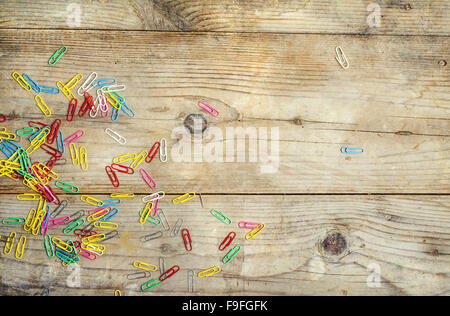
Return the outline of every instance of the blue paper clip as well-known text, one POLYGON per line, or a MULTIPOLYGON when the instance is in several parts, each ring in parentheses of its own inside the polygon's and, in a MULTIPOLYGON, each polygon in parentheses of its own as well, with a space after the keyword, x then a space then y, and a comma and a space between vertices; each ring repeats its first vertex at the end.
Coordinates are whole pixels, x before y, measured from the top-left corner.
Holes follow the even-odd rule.
POLYGON ((92 82, 92 87, 100 87, 98 88, 114 85, 116 81, 117 80, 110 78, 112 79, 104 79, 96 80, 92 82))
POLYGON ((340 151, 344 154, 361 154, 365 151, 364 150, 363 148, 352 147, 344 146, 346 147, 341 147, 340 151))
POLYGON ((44 86, 39 86, 41 92, 49 93, 54 94, 58 94, 60 93, 60 89, 56 87, 44 86))
POLYGON ((113 106, 112 114, 112 118, 111 116, 112 121, 117 121, 120 113, 121 111, 121 107, 120 105, 120 110, 114 107, 113 106))
POLYGON ((119 210, 116 208, 113 209, 103 217, 102 218, 101 220, 106 222, 111 220, 112 218, 118 214, 119 210))
POLYGON ((103 207, 113 206, 121 204, 121 199, 120 199, 116 198, 118 199, 104 200, 103 203, 102 207, 105 206, 103 207))
POLYGON ((24 73, 22 76, 24 79, 32 88, 36 93, 40 93, 41 91, 40 86, 34 81, 30 78, 28 74, 24 73))
POLYGON ((127 105, 125 101, 124 100, 121 104, 121 108, 123 112, 131 118, 134 118, 135 116, 135 112, 127 105), (125 110, 126 108, 127 110, 127 111, 125 110), (130 111, 132 113, 129 113, 130 111), (129 112, 127 112, 128 110, 129 112))

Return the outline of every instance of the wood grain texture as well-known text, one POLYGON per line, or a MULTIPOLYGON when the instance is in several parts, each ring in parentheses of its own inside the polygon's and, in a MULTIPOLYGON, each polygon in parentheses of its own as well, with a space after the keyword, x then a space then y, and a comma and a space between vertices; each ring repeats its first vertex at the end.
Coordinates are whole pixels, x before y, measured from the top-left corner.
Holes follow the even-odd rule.
MULTIPOLYGON (((450 295, 449 269, 450 237, 450 198, 446 196, 234 196, 203 195, 176 207, 171 201, 174 196, 168 196, 159 203, 171 226, 180 218, 184 219, 184 226, 190 230, 193 241, 193 252, 185 252, 181 236, 170 237, 166 230, 162 238, 143 244, 138 238, 161 229, 151 224, 139 225, 137 212, 144 206, 140 197, 123 200, 119 214, 112 220, 119 224, 120 237, 104 242, 108 250, 96 261, 80 260, 80 286, 73 286, 73 273, 45 255, 41 236, 35 236, 23 231, 23 227, 0 226, 0 235, 7 235, 15 229, 19 235, 26 234, 29 239, 23 260, 16 260, 13 255, 0 254, 0 294, 39 295, 43 288, 50 287, 50 295, 113 295, 114 289, 120 289, 125 296, 137 295, 450 295), (138 270, 131 265, 135 259, 158 265, 160 257, 164 257, 167 268, 177 264, 183 269, 164 284, 147 293, 143 293, 138 289, 145 280, 129 281, 125 276, 138 270), (242 251, 229 263, 224 265, 220 261, 225 254, 217 250, 218 245, 231 230, 238 234, 232 245, 242 245, 242 251), (222 266, 223 272, 209 279, 195 278, 195 293, 187 293, 187 271, 192 270, 196 273, 215 265, 222 266), (250 242, 243 239, 246 231, 236 227, 239 221, 265 222, 267 228, 250 242), (331 232, 338 232, 346 241, 340 253, 324 250, 323 242, 331 232), (367 269, 372 263, 380 266, 380 287, 368 287, 367 280, 371 272, 367 269), (221 210, 233 220, 230 226, 223 224, 208 212, 213 208, 221 210)), ((26 215, 28 209, 37 206, 32 202, 18 202, 14 195, 1 195, 0 200, 0 218, 26 215)), ((79 200, 79 196, 65 196, 70 203, 62 215, 70 215, 81 209, 90 210, 89 206, 79 200)), ((49 233, 53 236, 68 237, 61 234, 62 228, 50 228, 49 233)), ((94 196, 101 199, 108 199, 108 196, 94 196)))
POLYGON ((230 1, 206 0, 88 0, 67 2, 43 0, 35 1, 17 0, 19 1, 1 1, 0 6, 0 28, 35 28, 40 29, 65 28, 131 30, 175 31, 250 32, 305 33, 352 34, 424 35, 450 35, 449 3, 444 0, 387 1, 335 0, 318 1, 312 0, 293 0, 289 1, 271 0, 236 0, 230 1), (370 13, 367 8, 370 3, 376 3, 381 7, 381 27, 369 27, 366 21, 370 13), (80 20, 78 25, 73 25, 74 7, 67 7, 72 4, 78 4, 80 11, 80 20))
MULTIPOLYGON (((175 162, 170 158, 165 165, 156 160, 147 167, 161 189, 167 192, 264 193, 450 193, 449 176, 450 166, 448 140, 449 132, 449 68, 438 62, 448 58, 449 38, 416 37, 297 35, 262 34, 257 37, 246 34, 106 32, 96 31, 24 31, 2 30, 0 34, 0 109, 11 119, 2 125, 13 131, 24 127, 29 120, 41 120, 50 124, 57 118, 63 119, 62 129, 66 137, 81 128, 87 132, 78 144, 88 146, 89 172, 84 173, 70 165, 70 156, 66 153, 67 164, 55 169, 66 182, 78 184, 82 192, 105 193, 113 190, 103 169, 119 154, 149 150, 153 143, 164 136, 168 141, 169 153, 190 140, 173 133, 176 128, 183 129, 183 121, 190 113, 203 113, 196 105, 199 100, 206 100, 220 111, 221 115, 217 120, 204 113, 211 131, 219 129, 223 135, 204 134, 204 145, 221 144, 224 151, 232 139, 226 135, 226 129, 232 127, 247 129, 267 128, 267 137, 278 145, 280 163, 275 173, 265 173, 261 167, 265 165, 257 155, 258 161, 230 162, 175 162), (66 82, 78 72, 87 76, 94 70, 103 78, 115 78, 128 88, 122 93, 137 115, 133 120, 123 115, 116 124, 109 119, 77 119, 72 124, 65 121, 69 101, 62 95, 42 95, 55 113, 51 119, 43 120, 43 115, 36 107, 33 94, 23 90, 11 77, 12 71, 25 72, 41 84, 55 86, 57 80, 66 82), (48 66, 47 59, 62 44, 69 46, 69 52, 53 67, 48 66), (103 133, 106 127, 112 127, 128 139, 127 146, 120 146, 103 133), (335 61, 335 45, 343 46, 351 67, 346 71, 335 61), (339 151, 344 145, 364 147, 364 155, 345 156, 339 151), (270 132, 272 127, 279 127, 279 142, 270 132), (408 131, 410 136, 398 135, 398 131, 408 131)), ((121 177, 122 190, 144 193, 150 190, 138 175, 121 177)), ((1 193, 16 193, 24 189, 22 185, 2 179, 1 193)), ((36 153, 33 159, 40 160, 47 156, 36 153)), ((251 153, 250 144, 245 150, 251 153)))

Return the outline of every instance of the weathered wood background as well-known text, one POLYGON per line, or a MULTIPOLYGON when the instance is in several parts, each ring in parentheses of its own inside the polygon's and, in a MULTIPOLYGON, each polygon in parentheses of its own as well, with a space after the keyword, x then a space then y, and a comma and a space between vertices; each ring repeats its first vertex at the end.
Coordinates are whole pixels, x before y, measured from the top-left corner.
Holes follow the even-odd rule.
MULTIPOLYGON (((450 295, 450 158, 450 98, 449 87, 450 9, 447 1, 377 1, 381 9, 381 27, 369 27, 366 22, 370 1, 280 1, 276 0, 202 1, 74 1, 80 10, 80 24, 74 27, 68 20, 73 14, 62 1, 0 1, 0 112, 9 118, 2 125, 13 131, 25 127, 29 120, 51 123, 58 118, 62 120, 65 137, 82 128, 87 134, 77 143, 88 147, 89 167, 88 173, 72 166, 69 153, 64 154, 67 162, 54 167, 64 181, 78 185, 81 193, 107 199, 110 193, 133 191, 137 197, 123 200, 118 217, 120 237, 107 242, 107 252, 95 262, 80 261, 79 284, 71 280, 75 272, 46 257, 41 237, 25 233, 21 227, 15 231, 30 238, 22 261, 0 253, 0 295, 38 295, 47 287, 52 295, 112 295, 117 288, 125 295, 142 295, 139 287, 145 280, 129 281, 126 276, 136 271, 130 263, 139 259, 158 265, 160 256, 166 259, 166 268, 178 263, 182 270, 163 285, 143 295, 420 295, 450 295), (149 149, 154 142, 165 136, 169 151, 187 141, 173 136, 173 130, 184 126, 188 114, 202 114, 196 104, 203 99, 217 107, 222 115, 217 120, 203 113, 207 122, 204 145, 216 142, 224 146, 232 140, 226 136, 226 127, 268 128, 268 139, 278 144, 280 163, 275 173, 263 173, 264 162, 174 162, 161 163, 157 158, 147 168, 167 196, 160 204, 172 225, 181 217, 193 236, 194 250, 187 254, 180 236, 162 238, 144 245, 138 238, 158 228, 138 223, 137 213, 143 207, 142 196, 151 193, 138 174, 120 177, 121 190, 113 189, 103 169, 117 155, 149 149), (56 81, 66 82, 79 72, 86 77, 95 70, 101 78, 113 78, 128 87, 122 94, 137 114, 134 120, 122 115, 118 122, 99 118, 77 118, 71 124, 65 120, 68 101, 63 95, 41 94, 54 113, 46 120, 34 103, 34 94, 21 89, 11 77, 12 72, 26 73, 41 84, 55 87, 56 81), (223 266, 217 246, 230 230, 238 233, 236 243, 244 248, 232 262, 223 266), (215 282, 196 278, 194 294, 188 293, 186 274, 189 269, 196 272, 220 264, 224 272, 213 277, 215 282), (247 241, 236 223, 247 220, 266 223, 266 229, 253 241, 247 241), (208 214, 211 208, 222 209, 234 222, 229 228, 208 214), (54 67, 47 66, 48 57, 63 44, 69 51, 54 67), (190 191, 199 193, 195 200, 176 206, 170 202, 176 195, 190 191), (342 46, 351 66, 344 71, 335 60, 335 46, 342 46), (108 126, 128 138, 125 146, 118 145, 104 133, 108 126), (365 148, 363 155, 342 155, 339 150, 345 144, 365 148), (374 264, 380 267, 380 287, 367 286, 374 264), (339 232, 344 244, 326 245, 327 237, 339 232), (207 133, 214 128, 223 130, 223 137, 213 138, 207 133), (279 128, 279 139, 272 139, 271 128, 279 128)), ((25 216, 34 203, 17 201, 16 194, 28 192, 22 184, 5 177, 0 178, 0 217, 25 216)), ((89 209, 77 196, 55 191, 70 202, 63 215, 89 209)), ((0 236, 8 236, 15 227, 0 225, 0 236)), ((32 155, 34 161, 49 158, 40 151, 32 155)))

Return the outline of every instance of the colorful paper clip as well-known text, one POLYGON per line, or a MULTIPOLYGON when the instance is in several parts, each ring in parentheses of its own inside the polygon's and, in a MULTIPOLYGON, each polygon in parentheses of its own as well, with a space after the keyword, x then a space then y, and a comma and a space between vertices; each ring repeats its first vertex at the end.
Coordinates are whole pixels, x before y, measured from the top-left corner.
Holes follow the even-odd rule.
POLYGON ((83 79, 83 75, 80 73, 79 73, 74 76, 74 77, 69 80, 70 81, 63 86, 68 90, 70 90, 74 87, 83 79))
POLYGON ((44 237, 44 246, 46 250, 46 253, 49 258, 51 258, 55 256, 55 247, 51 239, 51 237, 49 234, 45 234, 44 237))
POLYGON ((340 151, 344 154, 361 154, 365 151, 363 150, 365 149, 356 147, 343 146, 345 147, 341 147, 340 151))
POLYGON ((160 281, 159 278, 155 278, 141 285, 141 289, 144 293, 145 292, 163 283, 163 281, 160 281))
POLYGON ((27 238, 25 237, 27 236, 22 235, 20 238, 16 247, 15 258, 17 259, 21 259, 23 256, 25 248, 27 238))
POLYGON ((52 114, 51 110, 48 107, 40 95, 36 95, 35 98, 36 104, 42 112, 46 117, 50 117, 52 114))
POLYGON ((80 152, 79 150, 80 156, 80 166, 83 171, 87 171, 88 169, 88 168, 87 150, 85 146, 81 146, 83 147, 80 147, 80 152))
POLYGON ((224 214, 222 212, 215 209, 213 209, 209 212, 222 222, 226 224, 226 225, 230 225, 232 222, 230 218, 229 218, 224 214))
POLYGON ((185 249, 188 251, 192 251, 192 241, 190 233, 188 229, 183 229, 182 231, 182 235, 185 246, 185 249))
POLYGON ((121 173, 130 174, 128 175, 134 174, 135 170, 133 168, 123 165, 114 163, 114 164, 111 165, 111 168, 115 171, 121 173))
POLYGON ((87 195, 83 195, 79 198, 84 202, 90 204, 94 206, 98 206, 101 207, 104 205, 103 201, 100 200, 96 198, 87 195))
POLYGON ((60 181, 55 181, 55 186, 67 192, 76 194, 77 193, 79 192, 79 188, 77 186, 73 185, 60 181))
POLYGON ((84 92, 88 92, 89 90, 93 88, 93 83, 97 77, 98 76, 96 72, 92 72, 87 78, 84 82, 80 87, 77 92, 79 96, 83 96, 84 92))
POLYGON ((22 74, 23 79, 29 84, 36 93, 40 93, 41 91, 41 90, 38 84, 32 79, 30 77, 28 74, 24 73, 25 74, 22 74))
POLYGON ((196 275, 200 278, 207 277, 209 277, 220 272, 221 272, 221 268, 219 266, 215 266, 215 267, 210 268, 200 272, 196 275))
POLYGON ((60 89, 56 87, 44 86, 40 85, 39 88, 40 88, 40 92, 55 94, 59 94, 60 93, 60 89))
POLYGON ((57 50, 50 58, 48 62, 50 66, 51 66, 55 65, 58 60, 67 52, 67 47, 65 46, 63 46, 57 50))
POLYGON ((151 212, 154 205, 153 202, 148 202, 140 216, 139 221, 142 224, 144 224, 147 220, 150 215, 151 212))
POLYGON ((5 225, 21 225, 25 224, 26 219, 23 217, 11 217, 9 218, 5 218, 2 220, 2 224, 5 225))
POLYGON ((105 169, 108 176, 110 180, 114 187, 116 187, 116 188, 120 186, 120 182, 119 181, 116 172, 110 167, 112 166, 106 166, 105 169))
POLYGON ((244 229, 253 229, 257 227, 261 223, 247 222, 242 221, 238 223, 238 227, 244 229))
POLYGON ((178 197, 172 200, 173 204, 180 204, 185 202, 195 197, 197 195, 193 192, 189 192, 185 194, 178 197))
POLYGON ((84 225, 85 221, 84 218, 79 218, 79 219, 75 221, 70 224, 63 230, 63 234, 67 235, 73 232, 77 229, 83 225, 84 225))
POLYGON ((219 113, 215 108, 208 104, 202 101, 199 101, 197 105, 208 113, 215 117, 218 117, 219 115, 219 113))
POLYGON ((234 232, 230 232, 225 238, 221 244, 220 243, 219 250, 222 251, 223 251, 229 246, 236 236, 236 233, 234 232))
POLYGON ((103 221, 95 221, 94 224, 95 227, 98 228, 107 229, 111 229, 113 230, 118 229, 119 225, 116 223, 109 222, 103 221))
POLYGON ((85 132, 82 130, 80 130, 76 132, 75 133, 64 140, 64 144, 67 145, 68 145, 76 141, 81 138, 81 137, 85 135, 85 132))
POLYGON ((137 260, 133 262, 133 266, 137 268, 142 269, 146 271, 157 271, 158 269, 158 267, 154 265, 150 264, 141 261, 137 261, 137 260))
POLYGON ((13 72, 12 75, 13 78, 18 82, 21 87, 27 91, 31 91, 32 89, 32 88, 29 84, 19 73, 15 72, 13 72))
POLYGON ((161 282, 166 280, 171 277, 175 274, 180 270, 180 267, 177 265, 175 265, 163 274, 161 275, 159 279, 161 282))
POLYGON ((167 151, 167 142, 165 138, 161 138, 160 142, 161 146, 160 151, 159 149, 160 157, 160 161, 164 163, 167 162, 168 158, 167 151))
POLYGON ((0 114, 0 123, 6 122, 7 120, 7 116, 2 114, 0 114))
POLYGON ((156 142, 150 150, 145 160, 146 163, 151 163, 155 156, 157 155, 161 145, 159 142, 156 142))
POLYGON ((265 228, 265 224, 263 223, 261 223, 255 228, 246 234, 245 238, 246 240, 250 240, 254 238, 256 236, 265 228))
POLYGON ((223 263, 226 264, 230 262, 239 252, 241 249, 242 248, 238 245, 235 246, 235 247, 226 254, 222 260, 223 263))
POLYGON ((161 191, 154 193, 145 197, 141 200, 145 203, 153 201, 156 201, 165 197, 165 192, 161 191))
POLYGON ((77 149, 75 144, 73 143, 72 142, 69 146, 70 154, 71 154, 71 158, 73 165, 73 166, 78 167, 80 164, 80 159, 78 149, 77 149))
POLYGON ((77 106, 78 102, 79 101, 75 98, 72 98, 69 104, 67 115, 67 121, 72 122, 75 116, 77 106))
POLYGON ((140 171, 140 173, 143 179, 148 185, 151 189, 156 189, 157 185, 153 178, 150 175, 145 169, 141 168, 140 171))
POLYGON ((148 154, 147 151, 143 150, 142 152, 138 154, 133 162, 130 166, 131 168, 136 169, 146 158, 148 154))
POLYGON ((125 138, 116 132, 112 130, 109 128, 108 127, 105 131, 107 135, 114 139, 117 142, 122 145, 125 145, 127 141, 126 142, 126 138, 125 138))

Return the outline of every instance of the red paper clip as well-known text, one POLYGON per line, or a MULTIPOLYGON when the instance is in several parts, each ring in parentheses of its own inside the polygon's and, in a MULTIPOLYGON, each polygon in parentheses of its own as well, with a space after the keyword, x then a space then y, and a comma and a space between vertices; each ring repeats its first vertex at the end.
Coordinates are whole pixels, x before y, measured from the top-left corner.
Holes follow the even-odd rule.
POLYGON ((81 107, 78 115, 81 117, 85 117, 83 116, 91 109, 95 108, 93 97, 87 92, 84 93, 85 100, 81 107))
POLYGON ((189 230, 187 229, 183 229, 182 232, 182 236, 184 241, 185 247, 187 251, 192 251, 192 241, 189 230))
POLYGON ((67 121, 72 122, 74 118, 75 115, 78 102, 79 101, 75 98, 73 98, 70 102, 67 115, 67 121))
POLYGON ((7 121, 7 117, 5 115, 1 114, 0 115, 0 123, 2 123, 6 121, 7 121))
POLYGON ((50 126, 40 122, 29 121, 28 123, 29 127, 36 127, 34 126, 41 128, 39 129, 46 127, 50 127, 50 126))
POLYGON ((226 249, 229 246, 236 236, 236 233, 234 232, 230 232, 220 245, 219 248, 220 251, 222 251, 226 249))
POLYGON ((112 170, 111 166, 106 166, 105 168, 106 172, 114 187, 116 187, 116 188, 120 186, 120 183, 118 179, 117 175, 113 169, 112 170))
POLYGON ((90 236, 95 235, 98 233, 92 230, 88 230, 76 229, 74 232, 75 235, 80 237, 81 238, 89 237, 90 236))
POLYGON ((157 154, 160 148, 161 144, 158 142, 156 142, 151 149, 148 154, 145 160, 146 163, 151 163, 154 158, 157 154), (155 149, 156 145, 158 147, 155 149))
POLYGON ((57 149, 49 145, 45 144, 43 144, 40 148, 45 151, 45 152, 51 156, 55 156, 57 158, 62 157, 62 152, 61 152, 57 149))
POLYGON ((113 163, 111 166, 113 170, 121 173, 130 174, 130 175, 135 173, 134 169, 130 167, 113 163))
POLYGON ((160 276, 159 280, 162 282, 169 278, 179 271, 180 269, 181 268, 177 265, 174 266, 166 272, 160 276))
POLYGON ((61 125, 61 121, 62 120, 58 119, 52 124, 51 129, 51 130, 47 138, 48 145, 49 144, 53 144, 58 134, 61 125))

